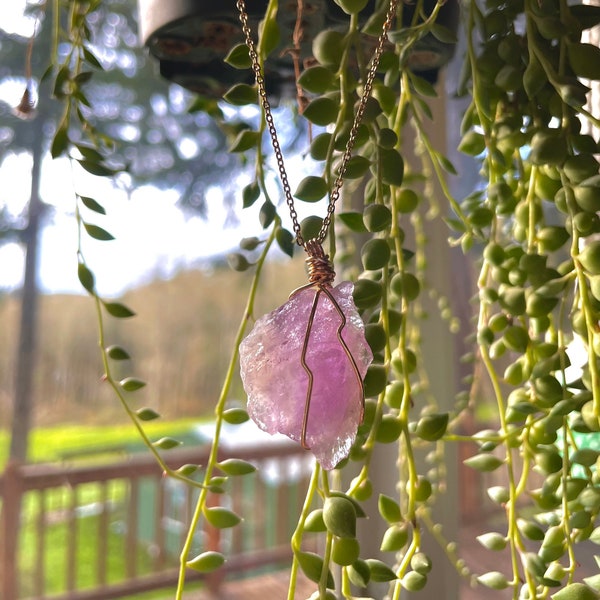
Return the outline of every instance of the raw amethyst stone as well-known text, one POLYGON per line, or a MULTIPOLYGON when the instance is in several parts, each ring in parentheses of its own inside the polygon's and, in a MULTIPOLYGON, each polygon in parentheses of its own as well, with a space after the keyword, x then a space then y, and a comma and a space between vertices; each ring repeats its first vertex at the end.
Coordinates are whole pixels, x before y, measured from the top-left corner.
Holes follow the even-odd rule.
MULTIPOLYGON (((248 413, 260 428, 272 434, 279 432, 300 443, 308 385, 308 376, 301 363, 301 356, 311 309, 317 289, 309 288, 296 293, 280 307, 257 320, 253 329, 240 345, 241 376, 248 399, 248 413)), ((306 443, 324 469, 332 469, 349 453, 362 417, 362 391, 351 362, 336 335, 342 319, 326 294, 321 292, 307 347, 306 362, 314 376, 307 426, 306 443)), ((364 325, 356 309, 352 296, 353 283, 343 282, 334 288, 328 288, 346 317, 346 324, 342 331, 342 337, 353 356, 362 380, 373 357, 364 335, 364 325)))

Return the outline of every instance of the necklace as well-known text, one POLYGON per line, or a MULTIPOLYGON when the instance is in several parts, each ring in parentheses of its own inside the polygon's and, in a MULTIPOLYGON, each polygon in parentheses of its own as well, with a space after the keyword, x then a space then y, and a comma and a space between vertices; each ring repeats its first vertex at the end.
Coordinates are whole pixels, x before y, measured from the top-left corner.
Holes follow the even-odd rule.
POLYGON ((364 377, 373 357, 364 335, 364 325, 352 299, 353 284, 346 281, 332 288, 335 275, 332 265, 322 246, 330 226, 341 191, 345 173, 373 85, 380 59, 399 0, 391 0, 373 56, 336 179, 330 192, 326 215, 316 237, 307 241, 303 238, 266 89, 261 66, 249 26, 245 0, 236 0, 237 7, 278 169, 297 243, 307 252, 308 283, 294 291, 282 306, 257 320, 253 329, 240 345, 240 363, 242 380, 248 397, 248 413, 258 426, 269 433, 282 433, 311 450, 324 469, 331 469, 348 456, 364 413, 364 377))

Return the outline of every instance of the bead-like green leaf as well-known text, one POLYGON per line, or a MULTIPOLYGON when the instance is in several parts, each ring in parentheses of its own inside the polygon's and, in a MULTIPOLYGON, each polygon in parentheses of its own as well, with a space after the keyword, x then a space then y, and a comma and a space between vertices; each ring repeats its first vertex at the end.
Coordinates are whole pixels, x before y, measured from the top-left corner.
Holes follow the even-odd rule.
POLYGON ((507 542, 506 537, 499 533, 495 532, 489 532, 484 534, 477 536, 476 540, 477 539, 481 545, 490 550, 498 551, 503 550, 506 546, 507 542))
POLYGON ((143 408, 136 411, 136 414, 139 419, 143 421, 149 421, 154 420, 160 418, 160 414, 150 408, 143 408))
POLYGON ((584 583, 597 592, 600 592, 600 574, 596 574, 589 577, 584 577, 583 579, 584 583))
POLYGON ((320 65, 315 65, 304 70, 298 79, 297 83, 310 93, 321 94, 327 91, 333 82, 333 72, 329 69, 320 65))
POLYGON ((109 176, 114 175, 116 171, 98 162, 85 159, 78 160, 78 162, 82 167, 86 171, 93 175, 100 176, 109 176))
POLYGON ((208 508, 205 508, 204 513, 205 518, 210 524, 219 529, 228 528, 235 526, 241 522, 241 518, 231 510, 223 507, 212 507, 208 508))
POLYGON ((186 477, 190 476, 198 470, 198 465, 192 464, 187 464, 183 465, 177 469, 177 473, 178 473, 186 477))
POLYGON ((86 207, 91 210, 99 214, 105 215, 106 213, 105 208, 94 199, 90 197, 84 196, 80 196, 79 198, 86 207))
POLYGON ((396 523, 402 521, 402 514, 400 506, 394 499, 384 494, 380 494, 378 500, 378 510, 382 517, 389 523, 396 523))
POLYGON ((240 424, 245 422, 249 420, 249 416, 246 410, 241 408, 232 408, 224 411, 222 417, 223 415, 223 420, 230 424, 240 424))
POLYGON ((382 148, 379 150, 380 154, 381 176, 383 182, 389 185, 399 186, 402 184, 404 172, 404 162, 402 157, 398 151, 394 149, 388 149, 382 148))
POLYGON ((498 504, 503 504, 509 501, 510 497, 509 491, 506 487, 500 486, 493 486, 487 489, 488 495, 492 500, 498 504))
POLYGON ((93 273, 82 263, 78 263, 78 276, 79 280, 82 285, 88 292, 93 293, 94 291, 95 281, 93 273))
POLYGON ((234 270, 240 272, 246 271, 251 265, 245 256, 239 253, 230 253, 227 257, 227 261, 230 267, 234 270))
POLYGON ((256 467, 252 464, 242 459, 235 459, 227 459, 216 464, 219 469, 228 475, 235 476, 245 475, 250 474, 256 471, 256 467))
POLYGON ((365 226, 362 213, 356 212, 346 212, 338 214, 338 217, 350 230, 359 233, 363 233, 367 231, 367 229, 365 226))
POLYGON ((90 65, 100 70, 104 70, 104 68, 100 62, 94 54, 88 49, 84 47, 83 49, 83 53, 85 61, 90 65))
POLYGON ((293 234, 286 229, 279 227, 276 232, 276 241, 281 250, 286 254, 291 257, 293 257, 296 244, 293 234))
POLYGON ((259 221, 262 227, 265 229, 270 226, 274 219, 276 214, 276 207, 271 201, 267 200, 263 204, 260 209, 259 214, 259 221))
POLYGON ((508 586, 508 581, 505 575, 497 571, 491 571, 476 578, 483 585, 491 589, 499 590, 504 589, 508 586))
POLYGON ((237 45, 232 48, 224 59, 226 63, 237 69, 247 69, 251 67, 251 61, 247 45, 242 43, 237 45))
POLYGON ((408 527, 403 523, 402 525, 393 525, 387 529, 383 536, 380 548, 381 552, 398 552, 405 546, 408 540, 408 527))
POLYGON ((487 472, 495 470, 505 462, 493 455, 487 454, 479 454, 464 460, 464 464, 479 471, 487 472))
MULTIPOLYGON (((303 572, 311 581, 318 582, 320 581, 321 575, 323 568, 323 559, 317 554, 310 552, 297 552, 296 557, 303 572)), ((334 587, 334 578, 329 570, 327 580, 327 587, 332 588, 334 587)))
POLYGON ((107 348, 106 350, 109 357, 114 360, 128 360, 130 357, 129 353, 120 346, 114 345, 107 348))
POLYGON ((245 129, 239 133, 230 146, 229 151, 235 153, 240 152, 245 152, 253 148, 257 148, 260 142, 260 136, 259 132, 247 129, 245 129))
POLYGON ((120 385, 125 391, 132 392, 143 388, 146 384, 145 382, 137 378, 133 377, 127 377, 120 381, 120 385))
POLYGON ((372 307, 378 303, 381 298, 382 293, 381 286, 378 282, 366 278, 357 280, 355 283, 353 294, 354 301, 359 309, 372 307))
POLYGON ((323 519, 323 509, 319 508, 314 510, 309 513, 305 521, 304 526, 304 531, 315 532, 323 532, 327 529, 323 519))
POLYGON ((97 240, 104 241, 110 241, 114 239, 114 236, 101 227, 92 224, 84 223, 84 227, 89 236, 97 240))
POLYGON ((183 443, 171 437, 163 437, 153 443, 154 446, 159 448, 163 450, 168 450, 177 447, 183 443))
POLYGON ((323 198, 328 193, 328 187, 324 178, 315 176, 308 176, 301 180, 294 194, 295 197, 306 202, 315 202, 323 198))
POLYGON ((260 194, 260 188, 256 182, 252 182, 244 187, 242 191, 243 204, 243 208, 247 208, 253 205, 255 201, 259 198, 260 194))
POLYGON ((427 576, 420 573, 416 571, 409 571, 402 579, 402 586, 407 590, 413 592, 417 592, 423 589, 427 582, 427 576))
POLYGON ((358 179, 364 176, 369 169, 371 165, 371 161, 365 157, 359 155, 355 155, 348 161, 344 175, 344 179, 358 179))
POLYGON ((426 553, 422 552, 418 552, 413 555, 410 562, 411 568, 415 571, 424 575, 428 574, 432 568, 432 561, 426 553))
POLYGON ((551 596, 552 600, 598 600, 600 595, 591 588, 584 584, 580 583, 572 583, 551 596))
POLYGON ((313 215, 308 217, 307 217, 301 221, 301 232, 304 239, 308 240, 316 238, 322 226, 323 222, 323 218, 313 215))
POLYGON ((437 413, 426 415, 418 421, 416 431, 417 435, 423 439, 429 441, 435 441, 440 439, 445 434, 449 419, 448 413, 437 413))
POLYGON ((223 554, 213 551, 206 551, 195 557, 186 563, 186 566, 200 572, 206 573, 214 571, 222 566, 225 562, 225 558, 223 554))
POLYGON ((250 237, 242 238, 239 244, 240 248, 247 251, 251 251, 257 248, 263 242, 258 238, 254 236, 250 237))
POLYGON ((236 106, 240 106, 257 103, 257 92, 254 86, 242 83, 238 83, 233 86, 223 95, 223 99, 229 103, 236 106))
POLYGON ((353 503, 348 499, 341 497, 330 496, 325 500, 323 508, 323 520, 328 530, 333 534, 342 538, 353 538, 356 534, 356 512, 353 503))
POLYGON ((61 155, 65 153, 67 149, 69 144, 68 132, 66 126, 59 127, 54 136, 51 146, 51 154, 52 158, 56 158, 61 155))
POLYGON ((485 150, 485 139, 482 134, 472 130, 469 130, 462 138, 458 146, 458 150, 470 156, 477 156, 485 150))
POLYGON ((600 79, 600 48, 593 44, 585 43, 573 43, 567 45, 567 51, 569 61, 574 72, 580 77, 597 80, 600 79))
POLYGON ((129 318, 135 316, 136 313, 123 304, 118 302, 106 302, 106 300, 103 304, 108 313, 112 316, 116 318, 129 318))
POLYGON ((307 120, 316 125, 325 126, 335 122, 339 111, 339 106, 332 98, 326 97, 321 97, 310 102, 304 111, 303 115, 307 120))
POLYGON ((371 580, 377 582, 384 582, 391 581, 397 579, 397 577, 395 573, 388 565, 381 561, 376 559, 367 559, 366 562, 369 568, 371 576, 371 580))

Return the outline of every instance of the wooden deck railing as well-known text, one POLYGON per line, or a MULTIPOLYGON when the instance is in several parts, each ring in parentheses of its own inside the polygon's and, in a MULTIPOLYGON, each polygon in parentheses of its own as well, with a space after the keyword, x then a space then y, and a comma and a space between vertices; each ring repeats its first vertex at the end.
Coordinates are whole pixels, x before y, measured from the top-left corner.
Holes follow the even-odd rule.
MULTIPOLYGON (((20 466, 10 464, 0 478, 1 511, 0 528, 0 597, 4 600, 51 597, 55 600, 93 600, 116 598, 174 585, 177 579, 179 554, 198 492, 195 488, 164 476, 151 455, 137 455, 114 464, 68 467, 41 464, 20 466)), ((289 538, 294 525, 292 519, 300 510, 311 469, 311 457, 294 445, 268 445, 236 449, 230 457, 243 458, 260 467, 258 473, 229 480, 227 494, 210 497, 212 504, 229 503, 230 508, 248 518, 234 529, 216 530, 204 522, 194 541, 194 554, 209 549, 222 551, 229 557, 223 568, 205 579, 208 586, 216 592, 223 578, 230 574, 290 561, 289 538)), ((176 468, 186 463, 207 464, 208 447, 201 447, 190 450, 172 450, 168 455, 168 464, 176 468)), ((189 579, 198 579, 200 574, 190 570, 189 579)), ((224 451, 219 460, 230 458, 224 451)))

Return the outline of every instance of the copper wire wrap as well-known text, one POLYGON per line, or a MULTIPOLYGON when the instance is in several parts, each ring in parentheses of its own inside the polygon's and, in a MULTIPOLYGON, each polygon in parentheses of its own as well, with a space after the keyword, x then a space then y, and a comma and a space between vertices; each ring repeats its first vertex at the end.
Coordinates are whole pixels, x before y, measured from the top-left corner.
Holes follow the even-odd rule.
POLYGON ((329 285, 334 281, 336 275, 332 264, 328 255, 325 254, 321 244, 317 239, 310 239, 305 244, 305 249, 308 255, 306 260, 308 271, 308 279, 310 284, 329 285))

